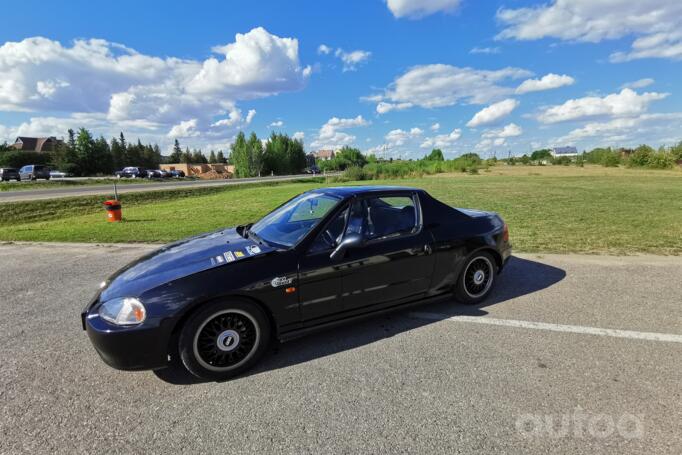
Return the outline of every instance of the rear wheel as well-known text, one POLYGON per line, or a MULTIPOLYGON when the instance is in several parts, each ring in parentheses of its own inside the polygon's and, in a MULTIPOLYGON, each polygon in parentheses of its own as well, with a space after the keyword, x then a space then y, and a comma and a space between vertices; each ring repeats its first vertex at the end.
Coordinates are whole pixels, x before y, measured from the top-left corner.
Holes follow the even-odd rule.
POLYGON ((497 272, 496 261, 489 252, 477 252, 470 256, 467 260, 466 264, 457 281, 455 292, 455 297, 461 302, 465 304, 476 304, 484 300, 490 293, 494 285, 497 272))
POLYGON ((188 371, 199 378, 208 379, 228 379, 245 371, 255 364, 266 351, 270 338, 270 322, 259 306, 245 301, 214 302, 191 316, 182 329, 179 340, 179 353, 183 364, 188 371))

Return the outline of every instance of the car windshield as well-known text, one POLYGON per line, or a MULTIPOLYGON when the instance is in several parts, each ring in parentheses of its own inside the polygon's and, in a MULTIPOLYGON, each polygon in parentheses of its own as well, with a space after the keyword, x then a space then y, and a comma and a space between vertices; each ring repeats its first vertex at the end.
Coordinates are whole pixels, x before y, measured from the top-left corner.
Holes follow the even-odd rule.
POLYGON ((341 200, 339 197, 314 192, 301 194, 267 215, 257 222, 247 231, 247 235, 252 235, 266 242, 287 247, 293 246, 315 227, 341 200))

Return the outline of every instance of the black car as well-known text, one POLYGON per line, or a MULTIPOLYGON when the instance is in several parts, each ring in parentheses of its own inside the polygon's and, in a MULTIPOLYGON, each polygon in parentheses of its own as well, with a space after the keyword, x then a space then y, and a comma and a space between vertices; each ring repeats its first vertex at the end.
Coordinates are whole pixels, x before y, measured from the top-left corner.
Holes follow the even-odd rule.
POLYGON ((172 170, 170 171, 169 172, 170 176, 176 178, 184 178, 185 176, 185 175, 184 171, 180 170, 172 170))
POLYGON ((0 168, 0 181, 6 181, 13 180, 20 181, 20 176, 18 170, 14 168, 0 168))
POLYGON ((20 180, 26 180, 31 181, 35 180, 40 179, 50 180, 51 176, 49 167, 44 165, 27 165, 20 168, 19 173, 20 180))
POLYGON ((272 337, 284 341, 335 325, 453 293, 463 303, 477 303, 486 298, 511 254, 507 226, 496 213, 453 208, 442 203, 418 188, 362 186, 315 189, 295 197, 253 224, 215 231, 170 244, 133 262, 106 280, 81 315, 84 329, 103 360, 114 368, 129 370, 164 368, 178 355, 185 368, 198 377, 216 379, 231 377, 251 367, 264 353, 272 337))
POLYGON ((148 176, 148 172, 144 169, 139 167, 126 167, 120 171, 115 171, 115 176, 119 178, 143 178, 148 176))

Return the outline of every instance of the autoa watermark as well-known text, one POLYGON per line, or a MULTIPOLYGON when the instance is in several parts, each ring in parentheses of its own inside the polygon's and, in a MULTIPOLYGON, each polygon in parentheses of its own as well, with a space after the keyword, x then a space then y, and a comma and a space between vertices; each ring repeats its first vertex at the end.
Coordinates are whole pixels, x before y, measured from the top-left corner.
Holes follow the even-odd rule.
POLYGON ((577 406, 573 412, 561 415, 552 415, 524 414, 518 416, 515 423, 516 430, 525 437, 538 437, 563 438, 567 437, 605 439, 611 437, 620 437, 624 439, 641 439, 644 434, 643 414, 637 415, 626 413, 616 417, 606 414, 599 414, 586 411, 577 406))

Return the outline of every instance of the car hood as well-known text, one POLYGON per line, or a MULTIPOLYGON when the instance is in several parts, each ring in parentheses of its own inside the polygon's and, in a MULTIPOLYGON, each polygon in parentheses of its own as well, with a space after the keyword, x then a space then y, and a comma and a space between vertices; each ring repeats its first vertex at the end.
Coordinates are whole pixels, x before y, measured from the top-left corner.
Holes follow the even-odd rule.
POLYGON ((230 266, 240 261, 257 259, 275 251, 272 247, 254 242, 241 236, 234 227, 200 235, 167 245, 140 258, 119 270, 106 281, 100 299, 104 301, 119 297, 130 296, 138 296, 147 290, 180 278, 217 267, 230 266))

